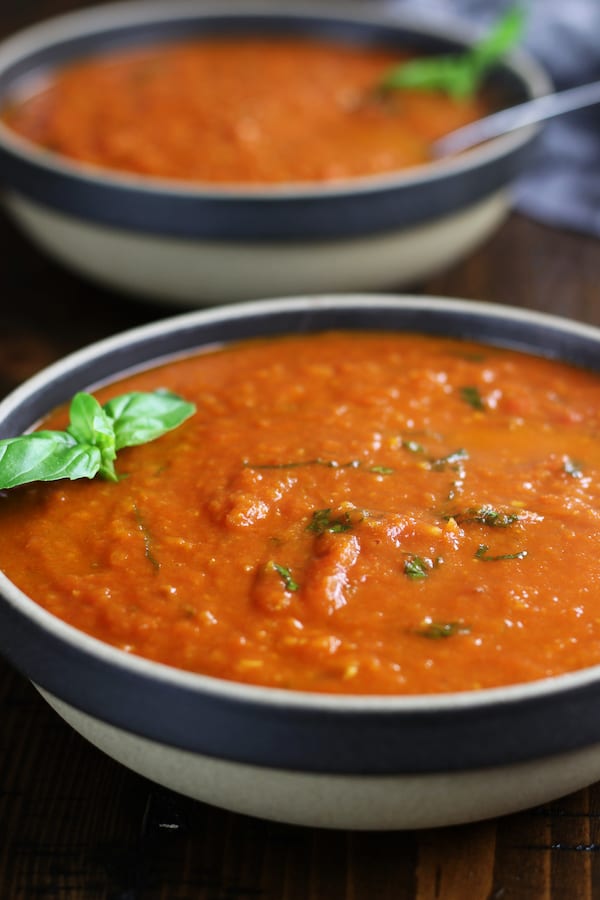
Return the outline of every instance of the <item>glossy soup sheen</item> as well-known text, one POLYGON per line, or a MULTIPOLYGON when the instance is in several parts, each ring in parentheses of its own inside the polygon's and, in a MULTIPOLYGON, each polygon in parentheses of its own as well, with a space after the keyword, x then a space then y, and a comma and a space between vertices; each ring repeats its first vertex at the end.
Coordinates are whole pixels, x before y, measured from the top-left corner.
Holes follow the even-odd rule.
POLYGON ((408 55, 389 50, 292 38, 244 38, 198 40, 114 53, 77 62, 56 73, 42 89, 4 109, 3 120, 18 133, 52 151, 97 166, 160 177, 222 183, 271 183, 334 180, 392 171, 429 161, 431 141, 489 111, 482 98, 452 99, 440 93, 417 90, 397 91, 383 99, 376 89, 382 75, 408 55))
MULTIPOLYGON (((122 481, 62 481, 13 489, 0 496, 0 565, 12 580, 55 615, 127 652, 225 679, 320 692, 393 694, 455 691, 522 682, 600 662, 600 442, 600 381, 597 375, 528 355, 441 338, 402 334, 332 332, 315 335, 253 340, 204 353, 131 377, 97 393, 101 400, 128 390, 167 387, 196 402, 197 413, 178 429, 147 445, 122 451, 116 463, 122 481)), ((63 412, 46 422, 49 427, 64 427, 63 412)))

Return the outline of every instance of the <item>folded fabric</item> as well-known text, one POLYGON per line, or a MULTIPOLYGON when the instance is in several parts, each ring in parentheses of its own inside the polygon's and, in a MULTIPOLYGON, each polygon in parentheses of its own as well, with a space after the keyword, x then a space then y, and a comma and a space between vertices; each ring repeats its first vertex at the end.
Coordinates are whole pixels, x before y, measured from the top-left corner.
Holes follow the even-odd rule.
MULTIPOLYGON (((600 236, 600 105, 565 115, 546 124, 534 156, 515 188, 516 207, 525 213, 547 224, 574 229, 600 236)), ((557 90, 600 79, 600 0, 526 0, 523 4, 527 13, 527 26, 522 44, 548 71, 557 90)), ((510 0, 368 0, 386 6, 388 10, 413 8, 423 16, 460 18, 484 29, 515 3, 510 0)))

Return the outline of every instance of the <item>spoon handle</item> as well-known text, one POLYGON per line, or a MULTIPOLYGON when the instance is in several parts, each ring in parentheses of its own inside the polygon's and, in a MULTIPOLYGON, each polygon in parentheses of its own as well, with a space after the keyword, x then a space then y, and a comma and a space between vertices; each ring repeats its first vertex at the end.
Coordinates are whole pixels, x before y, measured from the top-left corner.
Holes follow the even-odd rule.
POLYGON ((600 81, 596 81, 530 100, 516 106, 506 108, 476 121, 454 131, 436 141, 433 147, 433 156, 440 157, 460 152, 485 141, 525 126, 537 123, 562 114, 600 102, 600 81))

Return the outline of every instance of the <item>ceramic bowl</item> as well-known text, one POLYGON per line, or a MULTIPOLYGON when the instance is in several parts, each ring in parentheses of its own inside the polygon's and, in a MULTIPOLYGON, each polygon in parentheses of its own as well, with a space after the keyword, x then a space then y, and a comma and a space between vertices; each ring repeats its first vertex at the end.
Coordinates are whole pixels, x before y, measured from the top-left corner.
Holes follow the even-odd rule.
MULTIPOLYGON (((510 208, 510 185, 526 163, 538 128, 528 127, 451 160, 440 161, 395 174, 354 179, 338 183, 259 187, 219 187, 118 174, 69 161, 24 141, 0 123, 0 175, 6 209, 39 246, 66 265, 113 288, 155 300, 192 306, 295 293, 395 289, 420 281, 468 253, 496 229, 510 208)), ((277 33, 323 36, 346 42, 369 42, 433 52, 465 49, 475 38, 466 25, 440 25, 400 10, 392 16, 368 4, 302 7, 272 1, 216 4, 177 0, 168 4, 150 2, 113 4, 66 15, 24 31, 0 45, 0 105, 33 78, 80 55, 191 35, 277 33)), ((515 53, 497 71, 493 79, 509 104, 551 91, 545 72, 524 53, 515 53)))
MULTIPOLYGON (((79 632, 34 603, 0 572, 0 651, 41 690, 46 699, 75 729, 115 759, 152 780, 191 797, 247 814, 311 826, 359 829, 418 828, 462 823, 507 813, 549 801, 600 779, 600 666, 523 685, 443 695, 385 697, 320 695, 239 684, 182 671, 135 657, 79 632)), ((18 434, 76 391, 119 375, 123 370, 206 345, 245 337, 338 328, 381 328, 452 335, 542 353, 600 370, 600 329, 542 314, 469 301, 374 295, 293 299, 239 304, 188 313, 111 338, 68 357, 27 381, 0 404, 0 438, 18 434)))

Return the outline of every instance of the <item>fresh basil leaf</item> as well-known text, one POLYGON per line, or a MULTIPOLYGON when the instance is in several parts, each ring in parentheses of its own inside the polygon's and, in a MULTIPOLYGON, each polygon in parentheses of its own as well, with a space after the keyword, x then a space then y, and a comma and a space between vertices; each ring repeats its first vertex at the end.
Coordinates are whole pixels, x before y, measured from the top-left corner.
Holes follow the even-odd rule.
POLYGON ((512 48, 516 45, 521 38, 524 30, 526 17, 524 9, 518 5, 507 11, 484 38, 474 45, 471 51, 474 66, 482 72, 498 61, 512 48))
POLYGON ((72 435, 79 444, 89 444, 98 448, 101 456, 99 474, 108 480, 118 481, 114 466, 116 451, 114 426, 112 420, 105 410, 91 394, 84 392, 79 392, 72 399, 69 412, 70 422, 66 432, 72 435))
POLYGON ((447 54, 411 60, 394 67, 385 74, 380 84, 382 90, 409 88, 418 88, 430 90, 440 90, 456 98, 463 98, 473 94, 479 87, 487 71, 518 43, 523 33, 525 22, 524 10, 519 5, 508 10, 494 26, 487 35, 462 54, 447 54))
POLYGON ((95 445, 114 449, 114 428, 112 420, 93 395, 83 392, 79 392, 72 399, 69 412, 70 422, 66 431, 73 436, 78 443, 90 443, 95 445))
POLYGON ((101 464, 101 453, 98 447, 85 443, 79 444, 70 433, 56 431, 41 431, 14 438, 0 440, 0 489, 7 489, 37 480, 48 481, 63 479, 93 478, 98 472, 101 464))
POLYGON ((89 444, 99 448, 101 456, 101 461, 99 472, 106 479, 116 481, 117 477, 114 467, 114 461, 116 457, 115 435, 113 422, 99 402, 90 393, 80 392, 74 396, 70 406, 70 422, 66 432, 72 435, 79 444, 89 444))
POLYGON ((470 91, 469 70, 461 57, 445 55, 412 60, 394 68, 385 75, 380 85, 383 90, 406 88, 414 88, 430 90, 443 90, 452 95, 459 96, 470 91))
POLYGON ((195 412, 195 406, 174 394, 164 390, 147 393, 136 392, 117 397, 102 407, 90 393, 82 392, 75 395, 70 406, 70 422, 65 431, 40 431, 18 437, 0 440, 0 489, 6 489, 34 481, 51 481, 59 479, 93 478, 97 474, 108 480, 118 481, 114 463, 118 449, 151 441, 180 424, 195 412))
POLYGON ((195 405, 166 390, 158 390, 150 393, 134 392, 116 397, 104 405, 104 409, 113 422, 116 450, 149 442, 180 425, 195 412, 195 405))

